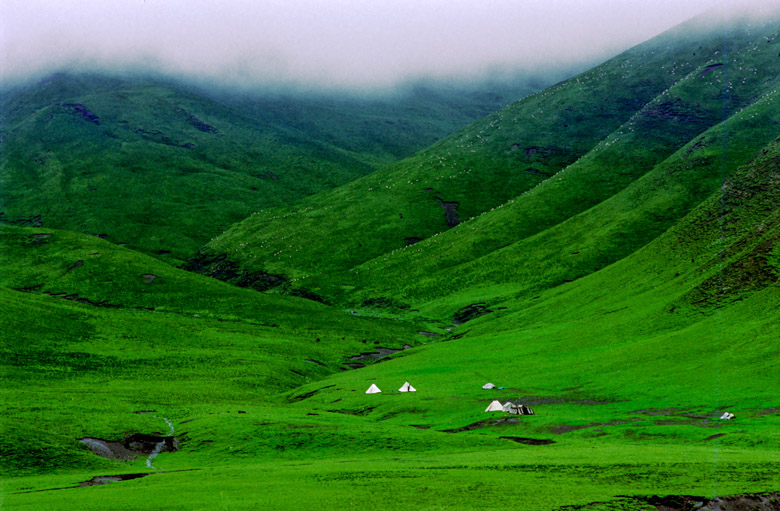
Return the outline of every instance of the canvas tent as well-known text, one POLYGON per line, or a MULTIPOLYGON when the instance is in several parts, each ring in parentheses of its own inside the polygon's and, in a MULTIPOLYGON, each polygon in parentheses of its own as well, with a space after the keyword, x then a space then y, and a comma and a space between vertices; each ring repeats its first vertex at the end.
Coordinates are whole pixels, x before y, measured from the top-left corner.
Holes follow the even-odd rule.
POLYGON ((416 392, 416 390, 408 381, 404 383, 404 384, 399 390, 399 392, 416 392))
POLYGON ((368 394, 381 393, 381 390, 375 385, 377 384, 372 384, 368 389, 366 392, 368 394))
POLYGON ((486 383, 486 384, 482 386, 482 389, 487 390, 494 389, 497 387, 492 383, 486 383))
POLYGON ((735 417, 734 414, 733 414, 729 412, 725 412, 720 418, 722 420, 730 420, 735 417))
POLYGON ((502 411, 503 411, 503 407, 499 401, 495 400, 490 403, 490 404, 485 410, 485 412, 502 411))

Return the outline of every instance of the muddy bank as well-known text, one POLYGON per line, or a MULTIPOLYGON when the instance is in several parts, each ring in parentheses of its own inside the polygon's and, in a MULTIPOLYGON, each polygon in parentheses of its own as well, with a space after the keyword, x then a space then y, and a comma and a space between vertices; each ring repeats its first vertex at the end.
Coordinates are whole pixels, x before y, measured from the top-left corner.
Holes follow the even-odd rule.
POLYGON ((653 507, 659 511, 780 511, 780 492, 768 492, 764 493, 747 494, 717 497, 712 499, 697 496, 681 495, 626 496, 611 502, 595 502, 584 505, 560 507, 558 511, 575 511, 595 508, 616 509, 632 509, 640 505, 653 507))
POLYGON ((450 433, 456 433, 474 430, 492 426, 512 425, 520 423, 521 419, 516 416, 512 417, 506 417, 498 419, 487 419, 476 422, 459 428, 455 428, 447 430, 442 430, 443 432, 450 433))
POLYGON ((554 440, 546 439, 541 439, 524 437, 506 436, 500 436, 499 439, 504 439, 527 445, 548 445, 556 443, 554 440))
POLYGON ((164 436, 150 435, 137 433, 127 436, 120 441, 114 441, 88 437, 78 440, 87 446, 92 453, 104 458, 109 459, 130 460, 142 455, 146 456, 150 455, 159 449, 159 452, 174 452, 179 450, 178 439, 173 436, 164 436))
POLYGON ((377 360, 381 359, 398 352, 405 350, 411 349, 413 347, 411 345, 405 344, 402 349, 396 349, 381 347, 376 348, 376 351, 369 352, 365 352, 350 357, 351 360, 377 360))
POLYGON ((148 476, 153 473, 136 473, 134 474, 122 474, 116 475, 96 476, 87 481, 80 482, 78 486, 82 487, 102 485, 111 483, 136 479, 148 476))

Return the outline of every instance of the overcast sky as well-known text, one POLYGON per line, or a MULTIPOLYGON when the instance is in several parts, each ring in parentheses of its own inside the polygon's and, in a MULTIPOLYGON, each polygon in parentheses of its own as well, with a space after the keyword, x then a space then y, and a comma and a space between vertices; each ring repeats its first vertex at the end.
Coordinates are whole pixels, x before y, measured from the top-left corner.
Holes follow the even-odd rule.
POLYGON ((66 66, 151 69, 194 76, 218 77, 247 84, 297 82, 326 86, 385 86, 421 76, 474 76, 497 69, 526 69, 597 58, 605 58, 653 36, 713 6, 718 0, 0 0, 0 79, 5 80, 66 66))

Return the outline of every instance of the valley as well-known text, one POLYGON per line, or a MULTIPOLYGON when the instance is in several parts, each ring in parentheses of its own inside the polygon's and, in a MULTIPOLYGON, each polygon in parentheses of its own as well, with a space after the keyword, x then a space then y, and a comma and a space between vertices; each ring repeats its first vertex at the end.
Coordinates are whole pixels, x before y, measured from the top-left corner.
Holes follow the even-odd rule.
POLYGON ((15 510, 299 509, 606 510, 780 509, 780 115, 780 16, 713 18, 711 12, 692 19, 597 65, 547 84, 534 80, 480 87, 415 86, 396 99, 254 96, 149 78, 64 73, 3 93, 0 187, 0 415, 0 507, 15 510), (484 410, 494 401, 526 405, 533 416, 484 410))

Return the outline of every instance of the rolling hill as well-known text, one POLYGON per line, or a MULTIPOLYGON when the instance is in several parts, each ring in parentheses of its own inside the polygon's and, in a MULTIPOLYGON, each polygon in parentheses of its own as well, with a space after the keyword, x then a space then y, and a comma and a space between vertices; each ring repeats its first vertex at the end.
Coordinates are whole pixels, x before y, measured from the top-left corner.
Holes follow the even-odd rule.
MULTIPOLYGON (((696 19, 632 49, 587 72, 520 101, 468 127, 412 157, 339 188, 308 198, 295 208, 263 211, 236 225, 204 247, 189 267, 214 274, 229 264, 247 272, 261 271, 299 281, 293 286, 308 286, 316 293, 333 299, 338 291, 321 289, 328 283, 300 283, 299 279, 315 275, 328 275, 323 280, 349 287, 356 286, 348 272, 333 280, 333 272, 346 272, 370 261, 380 275, 386 259, 399 261, 388 282, 402 274, 417 278, 443 266, 454 267, 550 227, 604 201, 651 170, 696 137, 774 89, 777 66, 777 21, 747 19, 724 26, 705 18, 696 19), (468 220, 510 201, 517 202, 507 221, 474 238, 431 254, 431 263, 400 262, 404 254, 429 252, 416 244, 438 234, 427 246, 444 243, 444 233, 474 229, 468 220)), ((381 286, 383 279, 371 274, 370 281, 381 286)))
POLYGON ((261 209, 288 205, 308 195, 342 185, 426 146, 465 124, 541 87, 546 79, 531 75, 503 82, 494 93, 484 92, 481 83, 463 87, 419 84, 389 96, 335 99, 329 95, 226 91, 221 88, 183 84, 167 78, 140 78, 58 73, 38 83, 7 90, 2 95, 2 166, 0 170, 0 220, 13 223, 67 229, 100 235, 178 264, 223 229, 261 209))
MULTIPOLYGON (((15 509, 330 509, 601 510, 777 509, 780 501, 780 369, 777 348, 780 320, 780 17, 713 18, 712 13, 690 21, 590 70, 507 107, 413 155, 344 185, 244 218, 189 259, 186 271, 142 251, 70 229, 0 224, 0 310, 2 409, 0 505, 15 509), (493 400, 522 402, 534 415, 484 411, 493 400), (407 380, 417 391, 399 391, 407 380), (366 394, 373 383, 383 392, 366 394)), ((330 107, 311 117, 291 116, 301 130, 320 134, 330 107)), ((380 151, 365 139, 338 154, 380 151)), ((268 114, 269 103, 246 109, 246 118, 268 114)), ((243 131, 243 124, 226 123, 219 132, 243 131)), ((56 115, 89 115, 76 107, 56 115)))

